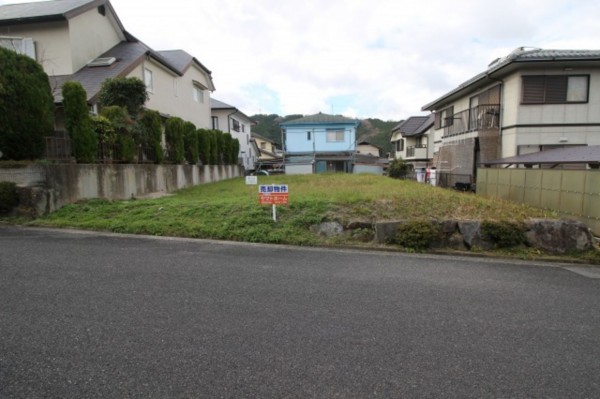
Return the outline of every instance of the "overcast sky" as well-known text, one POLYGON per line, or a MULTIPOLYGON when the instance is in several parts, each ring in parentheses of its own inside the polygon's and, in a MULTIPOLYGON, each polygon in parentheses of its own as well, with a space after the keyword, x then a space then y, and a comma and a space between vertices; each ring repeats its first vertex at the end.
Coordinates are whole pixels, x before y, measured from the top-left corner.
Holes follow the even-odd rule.
MULTIPOLYGON (((412 115, 424 115, 420 108, 485 69, 492 60, 506 55, 519 46, 553 49, 600 49, 600 0, 546 0, 460 1, 346 0, 172 0, 161 2, 142 0, 110 0, 126 30, 156 50, 183 49, 199 59, 212 73, 216 88, 213 97, 237 107, 248 115, 259 113, 295 114, 332 113, 361 118, 374 117, 386 120, 400 120, 412 115)), ((0 0, 0 5, 27 1, 0 0)))

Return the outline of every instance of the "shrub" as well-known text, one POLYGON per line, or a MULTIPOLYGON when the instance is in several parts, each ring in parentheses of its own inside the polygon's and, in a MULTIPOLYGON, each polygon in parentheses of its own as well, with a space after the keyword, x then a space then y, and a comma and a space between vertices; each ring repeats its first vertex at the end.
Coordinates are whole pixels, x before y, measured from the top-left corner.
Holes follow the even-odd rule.
POLYGON ((221 136, 223 136, 223 149, 222 147, 223 155, 223 163, 227 165, 231 164, 232 162, 232 151, 233 143, 232 145, 233 138, 231 134, 229 133, 225 133, 221 136))
POLYGON ((400 179, 405 177, 410 169, 410 165, 406 164, 402 159, 394 159, 390 164, 388 170, 388 176, 394 178, 400 179))
POLYGON ((428 248, 439 233, 439 228, 430 222, 424 221, 409 221, 398 226, 393 243, 397 244, 407 249, 416 250, 423 250, 428 248))
POLYGON ((120 106, 126 108, 130 116, 136 118, 141 111, 143 106, 148 99, 147 89, 143 81, 135 77, 117 77, 106 79, 103 83, 99 95, 99 101, 104 106, 120 106))
POLYGON ((184 144, 184 122, 181 118, 175 117, 170 117, 165 124, 165 134, 167 150, 167 159, 172 162, 179 164, 183 163, 185 157, 184 144))
POLYGON ((231 143, 231 164, 236 165, 238 162, 238 157, 240 149, 239 139, 233 139, 231 143))
POLYGON ((139 122, 141 126, 142 136, 142 144, 148 147, 150 147, 153 153, 156 163, 162 163, 164 158, 164 150, 162 146, 162 120, 159 113, 153 110, 145 110, 139 119, 139 122))
POLYGON ((190 164, 197 164, 199 156, 198 141, 198 136, 196 128, 194 124, 190 122, 184 122, 183 127, 183 132, 185 153, 185 157, 186 161, 190 164))
POLYGON ((88 109, 86 92, 80 82, 65 82, 62 87, 63 104, 65 116, 65 126, 71 139, 73 154, 78 162, 90 163, 95 162, 97 154, 98 138, 94 130, 94 126, 88 109))
POLYGON ((216 148, 216 158, 214 164, 216 165, 220 165, 224 163, 224 153, 225 141, 223 132, 216 130, 214 132, 216 148))
POLYGON ((12 182, 0 182, 0 215, 4 214, 8 214, 14 208, 19 205, 19 199, 18 194, 16 188, 16 184, 12 182))
POLYGON ((497 248, 505 248, 517 246, 525 243, 526 239, 523 227, 515 222, 510 222, 483 221, 481 227, 482 237, 486 240, 493 243, 497 248))
POLYGON ((218 165, 219 155, 219 151, 217 135, 221 133, 220 131, 215 130, 211 130, 209 133, 209 137, 210 145, 209 143, 210 151, 210 155, 209 164, 212 165, 218 165))
POLYGON ((38 159, 42 157, 45 149, 44 137, 53 133, 54 127, 54 102, 48 78, 39 64, 29 57, 21 55, 11 50, 0 47, 0 150, 3 154, 3 159, 15 160, 38 159))
POLYGON ((119 160, 129 162, 133 160, 135 156, 135 142, 133 136, 133 122, 130 117, 128 112, 124 107, 118 106, 108 106, 101 109, 101 115, 110 121, 117 135, 117 143, 120 149, 119 160))
POLYGON ((207 165, 210 164, 211 154, 211 131, 204 129, 198 129, 198 137, 199 157, 203 165, 207 165))

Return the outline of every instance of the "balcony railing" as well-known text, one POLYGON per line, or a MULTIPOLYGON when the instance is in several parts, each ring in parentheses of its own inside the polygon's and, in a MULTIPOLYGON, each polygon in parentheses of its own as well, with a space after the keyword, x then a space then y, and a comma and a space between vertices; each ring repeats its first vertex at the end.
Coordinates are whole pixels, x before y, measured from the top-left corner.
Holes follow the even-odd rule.
POLYGON ((451 124, 444 127, 444 136, 449 136, 468 132, 491 129, 499 129, 500 111, 500 104, 488 104, 486 105, 480 105, 457 113, 452 116, 451 124))
POLYGON ((406 155, 407 159, 412 158, 417 158, 421 159, 422 158, 427 158, 427 145, 421 144, 423 145, 416 145, 407 147, 406 155))

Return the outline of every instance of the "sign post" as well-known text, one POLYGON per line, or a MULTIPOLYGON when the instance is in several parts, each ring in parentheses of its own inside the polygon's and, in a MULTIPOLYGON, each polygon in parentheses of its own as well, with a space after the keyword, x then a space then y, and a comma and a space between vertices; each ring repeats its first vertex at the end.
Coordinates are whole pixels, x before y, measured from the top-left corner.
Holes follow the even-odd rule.
POLYGON ((289 201, 289 197, 288 186, 284 184, 273 184, 271 185, 259 185, 259 202, 261 205, 268 204, 272 205, 272 210, 273 220, 276 221, 276 205, 287 205, 289 201))

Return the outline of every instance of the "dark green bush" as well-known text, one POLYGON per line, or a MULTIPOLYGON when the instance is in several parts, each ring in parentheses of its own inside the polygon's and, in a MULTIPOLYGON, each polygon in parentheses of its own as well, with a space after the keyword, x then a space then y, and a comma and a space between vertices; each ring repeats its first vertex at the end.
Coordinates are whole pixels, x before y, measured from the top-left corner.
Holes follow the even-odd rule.
POLYGON ((126 108, 119 106, 108 106, 101 109, 101 115, 110 121, 117 135, 117 143, 120 149, 120 154, 118 154, 118 160, 123 161, 130 162, 134 159, 136 152, 136 144, 133 136, 134 134, 133 130, 134 122, 132 121, 126 108))
POLYGON ((16 184, 12 182, 0 182, 0 215, 6 214, 8 213, 19 204, 19 200, 18 195, 16 188, 16 184))
POLYGON ((148 99, 147 89, 143 81, 135 77, 117 77, 106 79, 103 83, 99 95, 99 101, 104 106, 120 106, 126 108, 131 117, 136 118, 141 111, 143 106, 148 99))
POLYGON ((405 163, 402 159, 394 159, 390 164, 388 168, 388 176, 394 178, 400 179, 406 177, 406 176, 410 169, 410 165, 405 163))
POLYGON ((400 224, 397 228, 395 237, 393 243, 397 244, 407 249, 420 251, 428 248, 439 233, 438 227, 430 222, 426 221, 408 221, 408 222, 400 224))
POLYGON ((185 158, 188 163, 193 165, 198 162, 199 154, 198 135, 197 130, 194 124, 190 122, 184 122, 183 129, 184 142, 185 154, 185 158))
POLYGON ((44 137, 52 134, 54 129, 54 101, 48 77, 39 64, 29 57, 21 55, 11 50, 0 47, 0 150, 3 154, 2 160, 12 160, 39 159, 44 155, 45 143, 44 137))
POLYGON ((184 122, 181 118, 175 117, 170 117, 165 124, 165 135, 167 150, 167 159, 171 162, 178 164, 182 164, 185 158, 184 133, 184 122))
POLYGON ((152 148, 156 163, 162 163, 164 158, 164 150, 162 146, 162 120, 159 113, 153 110, 145 110, 139 119, 139 122, 141 126, 142 134, 142 145, 152 148))
POLYGON ((505 248, 517 246, 525 243, 526 239, 523 227, 517 223, 511 222, 483 221, 481 227, 482 237, 486 240, 493 243, 497 248, 505 248))
POLYGON ((98 146, 98 140, 89 111, 86 99, 87 95, 85 90, 79 82, 70 81, 63 84, 62 88, 63 104, 65 116, 65 127, 68 132, 71 139, 73 154, 78 162, 89 163, 95 162, 97 156, 98 146))
POLYGON ((231 143, 231 164, 236 165, 238 162, 238 157, 240 149, 239 139, 233 139, 231 143))
POLYGON ((220 149, 218 145, 218 142, 217 135, 221 134, 221 132, 216 130, 211 130, 209 133, 209 139, 210 143, 209 145, 210 151, 210 155, 209 164, 212 165, 218 165, 219 163, 219 159, 220 149))
POLYGON ((207 165, 210 164, 211 156, 211 131, 204 129, 198 129, 198 137, 199 157, 203 165, 207 165))

